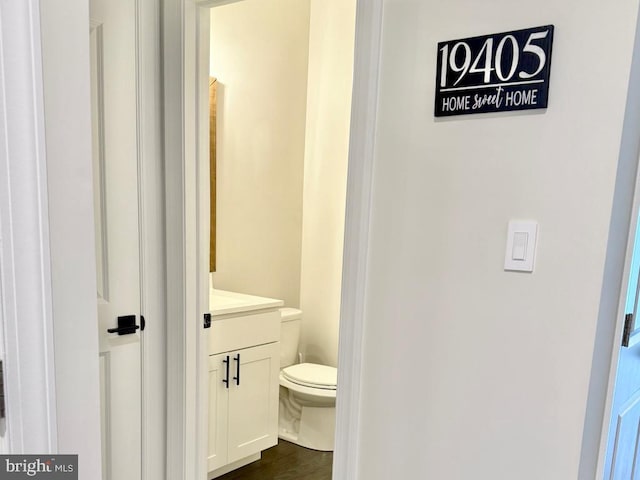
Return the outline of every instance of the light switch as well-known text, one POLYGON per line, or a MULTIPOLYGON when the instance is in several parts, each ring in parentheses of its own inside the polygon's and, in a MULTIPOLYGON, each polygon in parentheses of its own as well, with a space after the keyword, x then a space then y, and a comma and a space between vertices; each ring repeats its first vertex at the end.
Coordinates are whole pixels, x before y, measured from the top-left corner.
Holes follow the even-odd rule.
POLYGON ((512 260, 521 261, 525 261, 526 257, 528 234, 527 232, 515 232, 514 235, 512 254, 512 260))
POLYGON ((505 255, 505 260, 504 269, 511 271, 519 271, 532 272, 534 264, 537 238, 537 231, 538 225, 536 221, 519 221, 511 220, 508 225, 507 245, 505 255))

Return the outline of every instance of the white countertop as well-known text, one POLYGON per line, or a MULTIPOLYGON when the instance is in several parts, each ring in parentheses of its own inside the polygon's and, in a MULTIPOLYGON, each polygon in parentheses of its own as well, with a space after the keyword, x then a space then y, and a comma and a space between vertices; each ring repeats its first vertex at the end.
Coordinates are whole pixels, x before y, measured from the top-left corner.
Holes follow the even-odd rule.
POLYGON ((264 309, 282 307, 285 303, 281 300, 256 296, 216 289, 210 289, 209 306, 211 313, 214 317, 227 314, 247 312, 264 309))

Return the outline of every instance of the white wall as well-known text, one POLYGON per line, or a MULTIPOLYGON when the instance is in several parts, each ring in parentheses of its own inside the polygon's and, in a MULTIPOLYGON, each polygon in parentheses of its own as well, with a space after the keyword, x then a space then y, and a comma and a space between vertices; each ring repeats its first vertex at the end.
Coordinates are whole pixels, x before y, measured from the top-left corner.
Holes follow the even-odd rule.
POLYGON ((353 52, 355 21, 355 0, 311 0, 309 43, 309 68, 307 94, 306 135, 304 169, 302 249, 300 306, 304 313, 301 346, 306 360, 336 366, 337 360, 346 185, 353 64, 353 52))
POLYGON ((246 0, 242 2, 211 9, 211 74, 218 79, 217 162, 217 272, 212 276, 215 288, 280 298, 291 306, 299 306, 303 171, 309 24, 309 0, 246 0))
POLYGON ((604 4, 595 0, 558 2, 542 0, 532 8, 524 2, 463 0, 413 2, 386 0, 384 6, 380 88, 374 176, 370 260, 368 272, 363 365, 359 479, 403 478, 562 480, 577 479, 616 175, 638 7, 638 1, 604 4), (555 25, 549 108, 545 111, 433 120, 436 42, 547 24, 555 25), (534 274, 503 272, 507 221, 515 217, 539 220, 539 243, 534 274))

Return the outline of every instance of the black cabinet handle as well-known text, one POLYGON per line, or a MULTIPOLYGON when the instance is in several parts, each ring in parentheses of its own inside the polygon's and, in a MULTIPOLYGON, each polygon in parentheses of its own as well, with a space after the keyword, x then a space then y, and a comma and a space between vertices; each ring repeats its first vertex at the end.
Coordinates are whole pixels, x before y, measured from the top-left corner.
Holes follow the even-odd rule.
POLYGON ((239 386, 240 384, 240 354, 238 353, 234 358, 235 361, 237 362, 236 367, 236 376, 233 377, 234 380, 236 380, 236 385, 239 386))
POLYGON ((225 383, 227 390, 229 387, 229 371, 230 367, 229 363, 229 358, 228 354, 223 362, 225 365, 226 363, 226 375, 225 379, 222 380, 223 383, 225 383))

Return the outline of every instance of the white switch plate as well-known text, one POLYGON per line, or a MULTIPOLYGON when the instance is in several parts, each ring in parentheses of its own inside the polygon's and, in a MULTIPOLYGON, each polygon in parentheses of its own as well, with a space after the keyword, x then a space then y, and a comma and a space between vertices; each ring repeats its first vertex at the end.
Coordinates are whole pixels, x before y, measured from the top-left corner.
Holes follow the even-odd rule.
POLYGON ((507 245, 506 247, 504 269, 510 271, 517 271, 532 272, 534 267, 535 254, 536 250, 538 222, 534 221, 522 221, 510 220, 508 226, 507 245))

